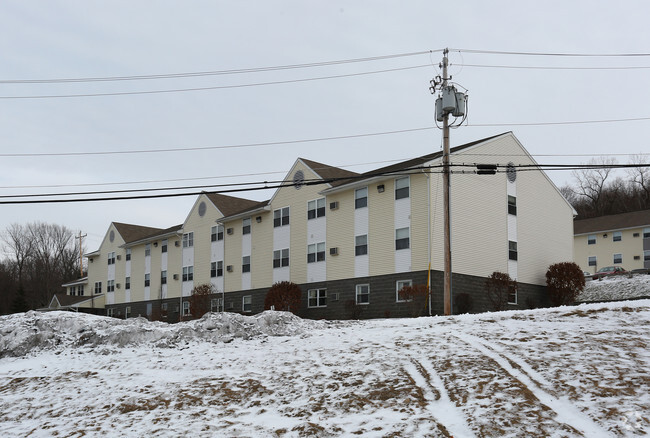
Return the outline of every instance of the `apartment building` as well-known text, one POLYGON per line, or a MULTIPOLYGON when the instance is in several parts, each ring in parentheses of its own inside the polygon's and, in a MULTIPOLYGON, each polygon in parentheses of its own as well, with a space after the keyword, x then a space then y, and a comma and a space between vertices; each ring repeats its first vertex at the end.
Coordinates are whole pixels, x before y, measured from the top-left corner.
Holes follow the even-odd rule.
POLYGON ((592 273, 603 267, 610 266, 620 266, 629 271, 636 269, 650 269, 650 210, 644 210, 635 212, 604 216, 586 219, 575 219, 574 224, 574 246, 575 262, 585 271, 592 273))
MULTIPOLYGON (((283 184, 269 200, 260 202, 214 193, 201 193, 183 223, 165 230, 113 222, 98 250, 89 254, 88 288, 95 294, 105 294, 106 314, 117 317, 142 316, 173 321, 190 312, 188 299, 196 285, 211 283, 217 292, 212 297, 212 309, 254 314, 263 311, 265 295, 274 282, 292 281, 302 288, 302 317, 337 319, 350 317, 352 311, 364 318, 409 316, 410 304, 397 294, 403 286, 426 284, 430 276, 432 294, 430 313, 442 314, 443 234, 441 152, 431 154, 361 174, 301 158, 296 159, 283 184)), ((484 279, 494 271, 506 272, 520 284, 518 293, 510 298, 510 308, 524 308, 545 303, 545 272, 550 264, 573 259, 572 229, 574 210, 511 132, 452 148, 451 215, 453 298, 463 293, 471 298, 473 312, 491 309, 484 291, 484 279), (478 175, 476 164, 498 164, 499 170, 495 175, 478 175), (517 171, 522 166, 533 166, 533 170, 517 171)))

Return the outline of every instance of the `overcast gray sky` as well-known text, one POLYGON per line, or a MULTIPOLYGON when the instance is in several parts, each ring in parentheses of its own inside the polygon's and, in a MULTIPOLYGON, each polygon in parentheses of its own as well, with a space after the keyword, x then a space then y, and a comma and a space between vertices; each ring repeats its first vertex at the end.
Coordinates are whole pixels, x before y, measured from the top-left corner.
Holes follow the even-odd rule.
MULTIPOLYGON (((469 90, 469 125, 451 131, 452 146, 512 130, 539 163, 586 163, 592 155, 618 153, 618 162, 628 162, 628 155, 649 152, 650 120, 608 123, 530 126, 516 124, 650 118, 650 56, 576 57, 481 54, 470 50, 523 52, 597 54, 650 53, 649 1, 457 1, 177 1, 44 1, 2 0, 0 10, 0 196, 233 183, 280 179, 299 156, 360 172, 441 149, 441 132, 435 129, 325 141, 296 143, 292 141, 433 127, 434 97, 428 92, 429 80, 438 74, 442 48, 449 47, 452 79, 469 90), (316 63, 422 52, 422 54, 355 63, 234 74, 119 81, 25 83, 21 80, 165 75, 316 63), (215 147, 213 150, 130 154, 38 156, 44 153, 119 151, 215 147), (293 143, 237 148, 216 147, 285 141, 293 143), (46 96, 114 93, 108 96, 32 98, 46 96), (202 90, 145 94, 118 93, 188 89, 202 90), (577 67, 581 69, 551 69, 547 67, 577 67)), ((111 220, 165 228, 183 222, 196 197, 40 205, 0 205, 0 231, 14 222, 48 221, 88 234, 87 250, 96 250, 111 220)), ((559 187, 573 180, 569 171, 549 173, 559 187)), ((251 192, 238 195, 261 200, 271 196, 270 192, 251 192)))

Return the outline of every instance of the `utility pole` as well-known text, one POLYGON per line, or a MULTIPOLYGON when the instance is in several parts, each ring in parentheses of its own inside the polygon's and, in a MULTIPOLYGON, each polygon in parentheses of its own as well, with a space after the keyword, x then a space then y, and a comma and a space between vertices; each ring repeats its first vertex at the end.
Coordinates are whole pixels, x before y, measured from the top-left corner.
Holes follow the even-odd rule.
POLYGON ((74 239, 79 239, 79 260, 80 274, 80 278, 84 277, 83 276, 83 254, 82 239, 88 235, 86 234, 82 235, 80 230, 79 235, 74 237, 76 238, 74 239))
POLYGON ((444 315, 452 315, 452 272, 451 239, 450 196, 450 149, 449 128, 456 123, 456 119, 450 126, 449 115, 462 118, 458 124, 462 124, 466 117, 466 94, 457 91, 453 85, 448 85, 451 79, 448 75, 448 49, 444 49, 443 54, 443 59, 440 65, 442 69, 442 77, 438 76, 431 81, 430 92, 434 94, 439 91, 439 96, 436 100, 436 122, 442 122, 443 144, 442 166, 443 170, 443 201, 444 231, 444 269, 443 285, 444 315))

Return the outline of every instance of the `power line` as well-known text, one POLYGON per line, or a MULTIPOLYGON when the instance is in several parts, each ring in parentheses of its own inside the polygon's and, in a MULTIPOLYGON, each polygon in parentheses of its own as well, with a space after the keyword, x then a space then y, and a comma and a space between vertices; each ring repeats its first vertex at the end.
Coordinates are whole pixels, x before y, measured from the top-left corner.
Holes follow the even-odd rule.
POLYGON ((34 79, 26 79, 0 80, 0 84, 27 84, 60 83, 101 82, 144 80, 194 77, 227 75, 297 69, 309 68, 384 60, 399 58, 416 56, 438 52, 442 52, 443 49, 420 51, 369 57, 327 61, 308 63, 246 68, 210 71, 190 72, 159 74, 120 76, 94 77, 66 78, 34 79))
POLYGON ((204 87, 184 88, 161 90, 118 92, 96 93, 68 94, 54 95, 34 95, 12 96, 0 96, 0 99, 47 99, 70 98, 93 97, 119 96, 134 95, 142 95, 204 91, 253 87, 274 85, 298 83, 360 76, 416 69, 421 68, 430 68, 431 64, 420 65, 405 67, 354 73, 288 80, 263 82, 243 84, 204 87))
POLYGON ((453 64, 456 66, 463 67, 486 68, 516 69, 546 70, 627 70, 650 69, 650 66, 631 66, 611 67, 613 66, 605 67, 573 67, 551 66, 526 66, 504 65, 469 64, 462 63, 464 64, 453 64))
POLYGON ((596 120, 574 121, 552 122, 525 122, 519 123, 515 122, 507 123, 500 123, 472 124, 468 123, 464 126, 473 127, 496 127, 519 126, 549 126, 566 125, 587 124, 610 123, 641 121, 646 121, 650 120, 650 117, 639 117, 635 118, 610 119, 596 120))
POLYGON ((448 50, 467 53, 484 54, 512 55, 531 56, 567 57, 650 57, 650 53, 572 53, 550 52, 529 52, 507 51, 488 50, 464 49, 457 48, 453 49, 448 50))

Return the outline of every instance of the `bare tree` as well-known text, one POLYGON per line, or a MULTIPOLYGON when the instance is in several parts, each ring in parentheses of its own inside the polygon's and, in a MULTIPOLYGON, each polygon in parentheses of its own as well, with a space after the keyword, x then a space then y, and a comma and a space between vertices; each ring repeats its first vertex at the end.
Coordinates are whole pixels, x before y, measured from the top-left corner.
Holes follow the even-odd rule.
POLYGON ((630 160, 630 164, 638 165, 627 169, 627 174, 632 184, 635 188, 641 199, 641 204, 638 208, 643 209, 650 208, 650 168, 645 166, 646 156, 642 155, 633 155, 630 160))
POLYGON ((612 170, 610 166, 617 163, 615 158, 600 157, 592 159, 588 162, 589 168, 573 171, 573 175, 577 182, 577 188, 575 192, 577 196, 587 200, 589 206, 595 215, 601 215, 604 211, 603 199, 602 199, 608 179, 612 170))
POLYGON ((28 227, 21 224, 16 224, 14 223, 9 226, 2 235, 3 247, 4 252, 10 256, 15 262, 17 273, 17 278, 18 284, 22 284, 25 267, 26 264, 33 255, 33 243, 31 235, 28 230, 28 227))

